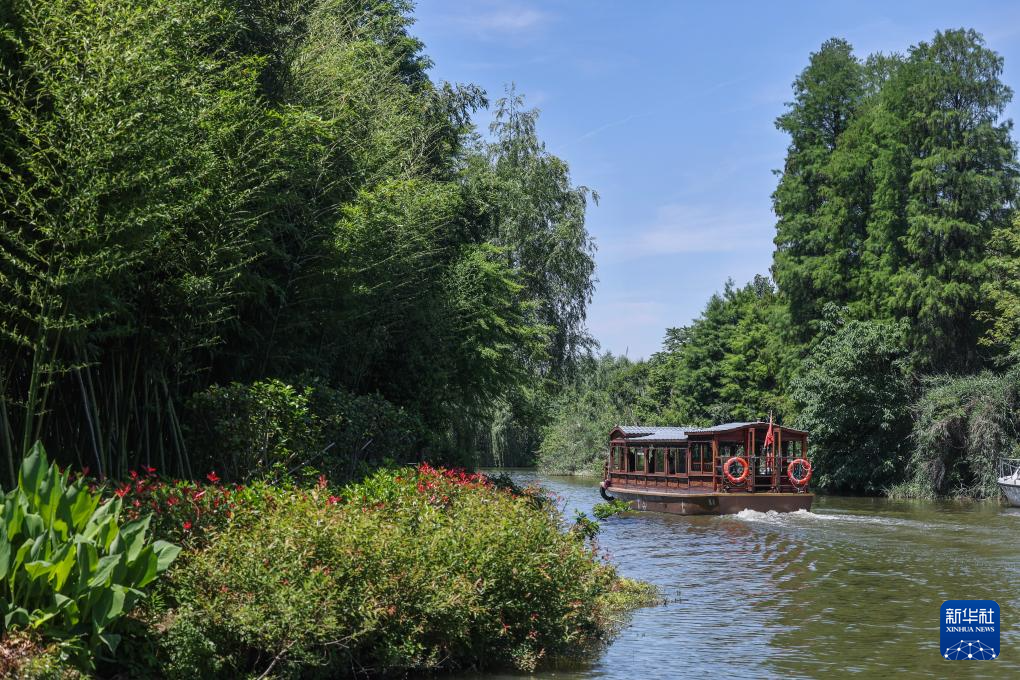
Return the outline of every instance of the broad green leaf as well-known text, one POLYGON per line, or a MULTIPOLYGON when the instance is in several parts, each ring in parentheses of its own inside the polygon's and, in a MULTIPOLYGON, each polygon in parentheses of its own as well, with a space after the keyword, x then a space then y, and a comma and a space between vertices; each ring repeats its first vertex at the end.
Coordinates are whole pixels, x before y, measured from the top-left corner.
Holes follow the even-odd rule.
POLYGON ((83 534, 86 538, 93 539, 98 535, 102 527, 106 525, 107 520, 118 515, 120 510, 120 506, 119 499, 112 499, 100 505, 94 509, 86 524, 83 534))
POLYGON ((82 531, 95 511, 101 498, 98 494, 91 494, 76 487, 70 487, 67 493, 70 504, 70 508, 69 512, 70 516, 71 526, 74 531, 82 531))
POLYGON ((32 513, 33 514, 26 514, 24 518, 24 531, 28 537, 35 538, 41 535, 46 530, 46 525, 43 519, 40 515, 32 513))
POLYGON ((98 639, 108 648, 111 654, 114 654, 121 640, 121 635, 113 633, 106 632, 98 634, 98 639))
POLYGON ((123 542, 123 548, 127 555, 127 560, 128 564, 134 561, 138 556, 144 544, 145 538, 151 519, 151 515, 147 515, 140 519, 124 524, 120 529, 119 535, 117 540, 123 542))
POLYGON ((116 618, 124 611, 126 593, 124 589, 119 587, 114 586, 104 590, 92 612, 92 618, 94 626, 97 631, 101 632, 116 618))
POLYGON ((88 583, 89 588, 93 588, 104 585, 111 577, 116 567, 123 560, 123 554, 118 553, 113 555, 107 555, 100 558, 94 574, 88 583))
POLYGON ((23 505, 15 499, 13 497, 10 501, 12 506, 10 510, 5 512, 5 520, 7 535, 12 538, 16 537, 21 531, 25 515, 25 511, 23 505))
POLYGON ((41 443, 36 442, 27 456, 23 460, 19 474, 19 486, 29 497, 33 497, 38 491, 43 478, 46 472, 47 464, 45 451, 41 443))
POLYGON ((143 588, 155 579, 159 575, 158 562, 159 559, 151 544, 142 550, 134 562, 130 565, 126 580, 126 583, 136 588, 143 588))
POLYGON ((9 570, 12 552, 12 546, 8 538, 5 524, 0 523, 0 580, 6 578, 9 570))
POLYGON ((153 545, 153 549, 158 558, 157 565, 158 573, 162 573, 167 570, 183 549, 179 546, 162 540, 157 540, 153 545))
POLYGON ((30 578, 34 580, 43 577, 48 577, 52 571, 54 564, 48 561, 40 560, 25 563, 24 568, 30 578))
POLYGON ((20 547, 17 552, 11 567, 11 572, 16 572, 21 567, 34 544, 34 540, 30 538, 27 538, 20 547))
POLYGON ((75 586, 75 592, 79 593, 83 593, 89 588, 88 584, 97 568, 99 560, 95 543, 80 538, 76 545, 76 562, 78 574, 77 584, 75 586))
POLYGON ((29 612, 25 609, 21 607, 17 607, 8 612, 5 616, 5 628, 10 628, 13 626, 23 627, 28 625, 30 621, 29 616, 29 612))
POLYGON ((43 533, 36 538, 31 547, 26 557, 26 561, 35 561, 45 559, 49 557, 48 550, 50 543, 47 533, 43 533))
POLYGON ((76 551, 72 549, 74 547, 72 543, 66 542, 54 555, 52 559, 54 566, 52 572, 52 581, 54 590, 58 592, 62 591, 67 580, 76 563, 76 551))

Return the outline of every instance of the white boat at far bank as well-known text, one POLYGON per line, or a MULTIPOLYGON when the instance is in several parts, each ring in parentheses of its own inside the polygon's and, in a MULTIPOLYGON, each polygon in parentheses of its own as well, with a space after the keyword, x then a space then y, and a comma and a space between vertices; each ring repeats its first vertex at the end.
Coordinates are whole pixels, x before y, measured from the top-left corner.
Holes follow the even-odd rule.
POLYGON ((1020 507, 1020 459, 1000 459, 998 466, 999 468, 997 481, 1000 488, 1011 506, 1020 507))

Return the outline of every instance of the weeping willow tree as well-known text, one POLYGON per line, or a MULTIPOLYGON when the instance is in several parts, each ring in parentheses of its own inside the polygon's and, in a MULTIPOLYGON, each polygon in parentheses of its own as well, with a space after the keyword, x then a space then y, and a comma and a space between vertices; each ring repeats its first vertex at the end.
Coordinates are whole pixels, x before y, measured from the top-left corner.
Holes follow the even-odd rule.
POLYGON ((499 404, 524 387, 546 389, 544 374, 577 346, 591 283, 591 242, 582 224, 587 190, 571 186, 565 163, 546 153, 534 133, 534 116, 500 111, 499 120, 516 121, 498 149, 477 146, 469 116, 487 101, 479 88, 432 83, 421 43, 410 34, 410 4, 374 0, 15 0, 4 5, 0 53, 0 441, 11 475, 17 458, 33 439, 102 475, 120 475, 140 463, 189 477, 192 429, 182 406, 209 385, 277 378, 294 383, 312 378, 358 394, 376 394, 416 415, 445 446, 487 426, 499 404))
POLYGON ((962 377, 944 376, 929 378, 923 393, 914 406, 913 453, 909 463, 907 481, 893 489, 893 495, 926 498, 945 496, 976 497, 998 497, 997 463, 998 457, 1015 457, 1020 449, 1020 370, 1014 368, 1002 374, 987 372, 962 377))

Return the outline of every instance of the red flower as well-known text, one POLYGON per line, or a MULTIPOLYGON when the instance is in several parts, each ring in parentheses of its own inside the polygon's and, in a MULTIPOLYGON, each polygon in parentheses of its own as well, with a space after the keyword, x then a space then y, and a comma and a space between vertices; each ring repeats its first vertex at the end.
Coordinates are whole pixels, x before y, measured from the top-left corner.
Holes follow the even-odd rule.
POLYGON ((118 497, 123 498, 130 492, 131 488, 130 484, 128 484, 116 490, 115 489, 115 493, 118 497))
POLYGON ((198 500, 202 498, 205 494, 207 490, 203 490, 199 492, 196 492, 193 496, 193 500, 198 500))
POLYGON ((192 528, 192 523, 189 521, 185 521, 183 524, 183 529, 186 531, 190 531, 192 528))
POLYGON ((318 485, 320 489, 325 489, 328 483, 325 474, 320 474, 318 478, 318 485))
POLYGON ((176 496, 169 496, 166 501, 168 506, 172 507, 176 505, 179 501, 179 498, 176 496))
POLYGON ((147 466, 143 469, 150 475, 155 475, 156 473, 156 467, 147 466))
POLYGON ((141 506, 141 502, 137 499, 136 498, 133 502, 133 506, 137 508, 141 506))
POLYGON ((208 473, 207 478, 211 483, 215 484, 219 482, 220 480, 219 476, 213 471, 213 472, 208 473))
POLYGON ((340 500, 340 498, 334 495, 330 495, 328 499, 328 504, 331 505, 336 505, 340 500))

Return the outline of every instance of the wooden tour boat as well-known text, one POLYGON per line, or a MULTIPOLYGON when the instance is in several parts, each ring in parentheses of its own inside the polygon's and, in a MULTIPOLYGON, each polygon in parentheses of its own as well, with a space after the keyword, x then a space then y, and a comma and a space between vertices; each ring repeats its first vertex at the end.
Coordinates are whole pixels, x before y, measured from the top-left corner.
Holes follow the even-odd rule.
POLYGON ((738 513, 743 510, 790 512, 810 509, 814 495, 807 490, 812 471, 807 456, 807 432, 762 422, 732 422, 705 428, 688 427, 618 426, 611 431, 608 458, 600 491, 604 498, 628 501, 633 509, 686 515, 738 513))

